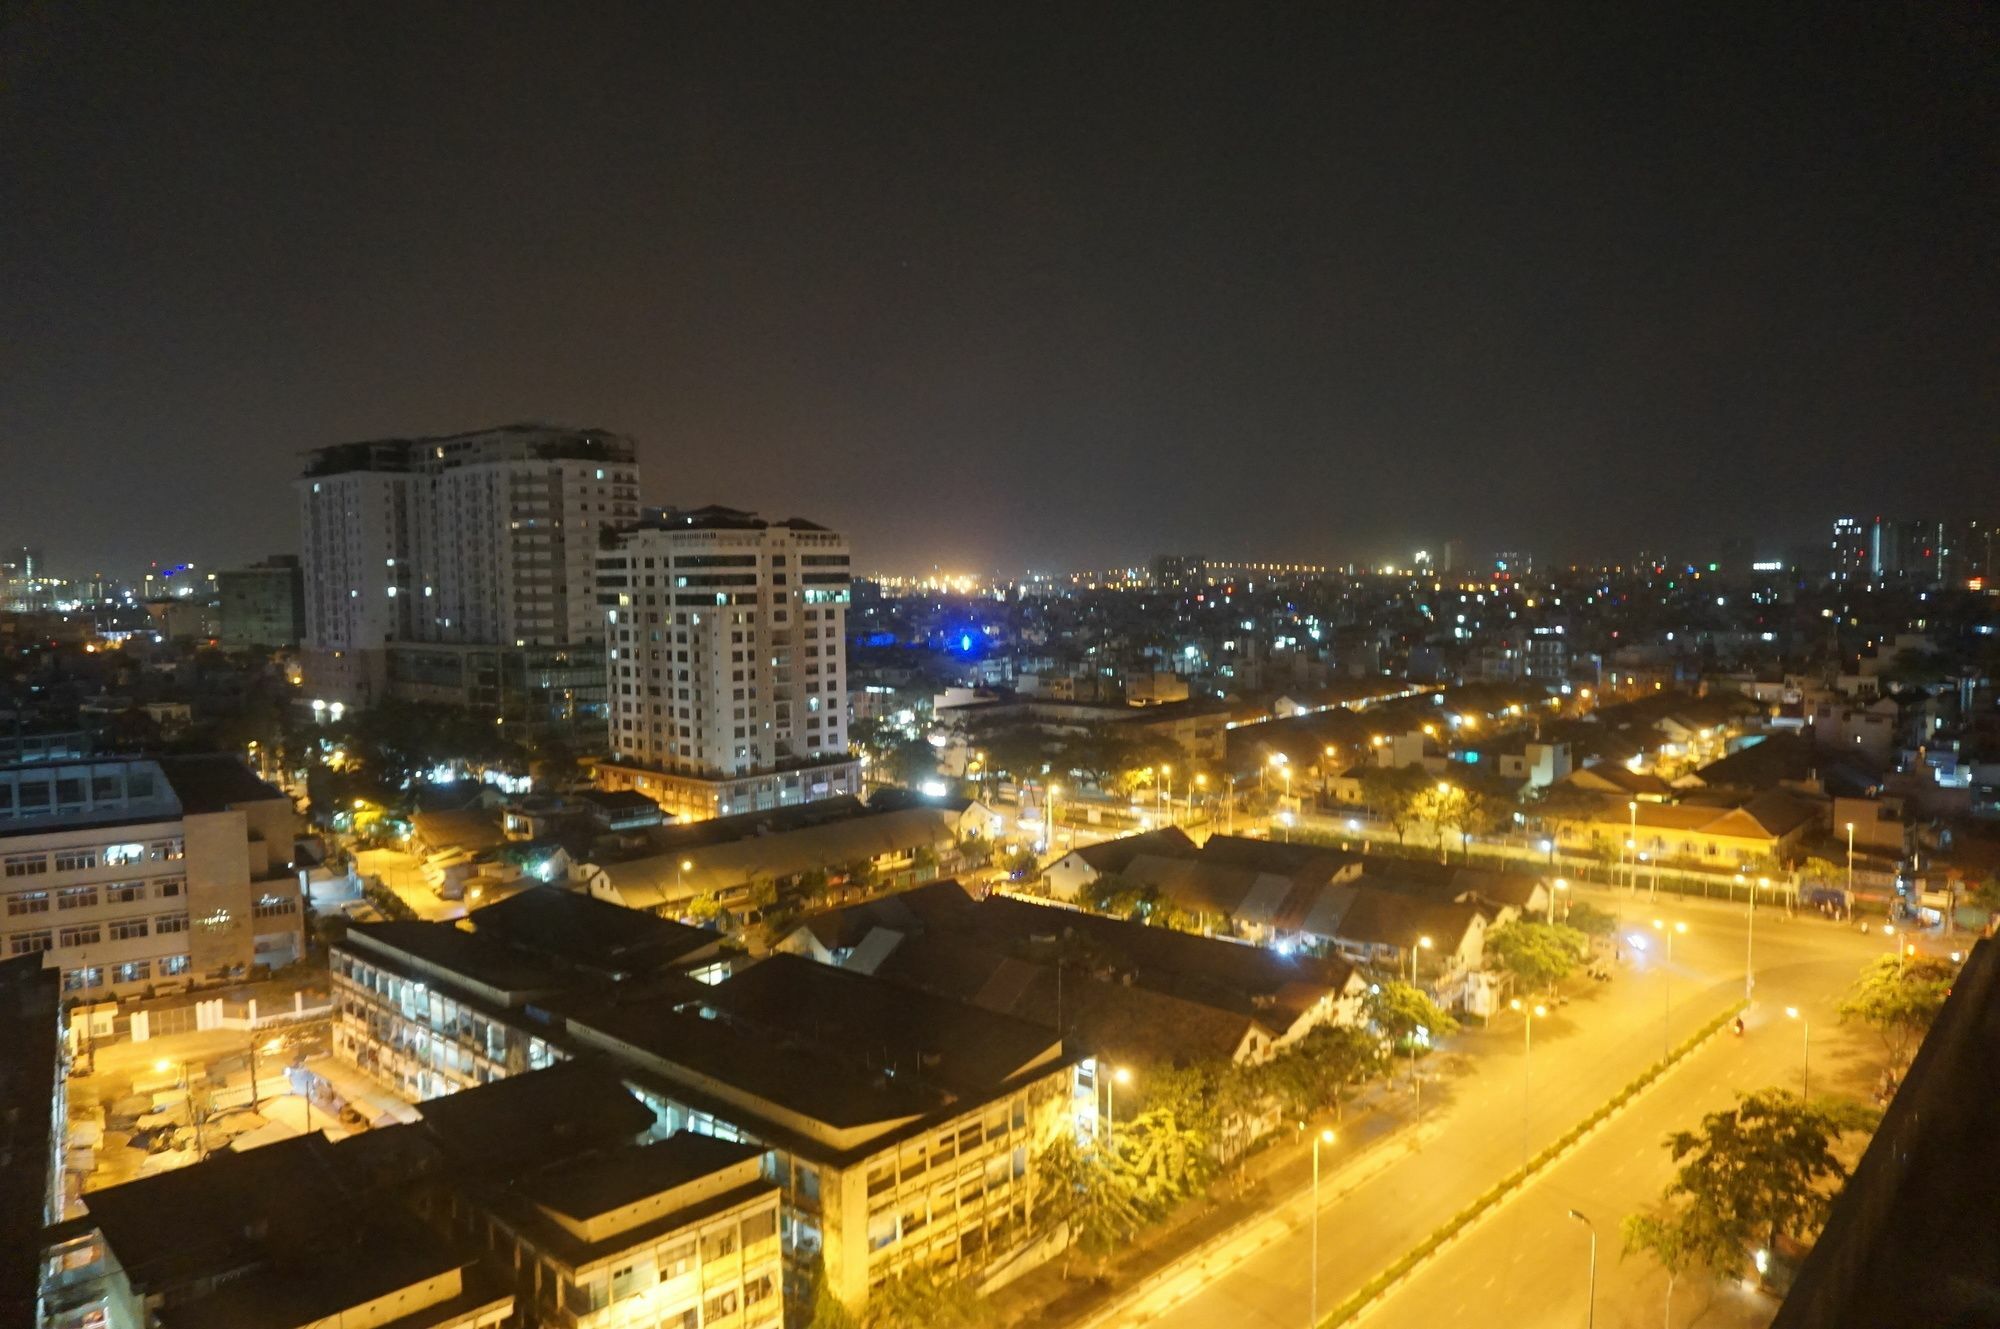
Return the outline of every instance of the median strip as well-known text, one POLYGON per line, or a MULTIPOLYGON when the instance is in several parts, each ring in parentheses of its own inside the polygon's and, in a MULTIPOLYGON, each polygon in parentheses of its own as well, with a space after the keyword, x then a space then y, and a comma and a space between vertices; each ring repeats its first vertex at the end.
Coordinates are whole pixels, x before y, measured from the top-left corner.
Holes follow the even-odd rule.
POLYGON ((1660 1077, 1723 1028, 1748 1006, 1739 1001, 1673 1049, 1571 1129, 1483 1194, 1363 1286, 1318 1322, 1317 1329, 1332 1329, 1352 1322, 1470 1225, 1547 1169, 1660 1077))

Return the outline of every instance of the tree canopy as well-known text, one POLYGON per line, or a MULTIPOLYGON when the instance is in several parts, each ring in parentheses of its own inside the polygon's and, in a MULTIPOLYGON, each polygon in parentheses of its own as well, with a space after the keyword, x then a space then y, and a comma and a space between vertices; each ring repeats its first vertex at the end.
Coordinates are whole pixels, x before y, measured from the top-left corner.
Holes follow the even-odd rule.
POLYGON ((1723 1279, 1741 1276, 1755 1248, 1770 1246, 1779 1234, 1809 1242, 1824 1224, 1833 1192, 1848 1174, 1835 1148, 1843 1135, 1872 1128, 1876 1114, 1861 1105, 1829 1098, 1807 1102, 1788 1092, 1769 1089, 1740 1095, 1737 1106, 1705 1115, 1698 1130, 1674 1132, 1665 1141, 1678 1170, 1664 1192, 1660 1213, 1636 1216, 1626 1224, 1627 1249, 1651 1252, 1672 1272, 1698 1262, 1723 1279))
POLYGON ((1876 1031, 1894 1065, 1904 1065, 1941 1010, 1957 973, 1954 966, 1938 957, 1898 955, 1884 955, 1870 962, 1837 1007, 1842 1021, 1858 1021, 1876 1031))
POLYGON ((1455 1033, 1458 1028, 1457 1022, 1420 989, 1407 983, 1392 981, 1374 985, 1365 1004, 1369 1017, 1386 1036, 1398 1043, 1410 1042, 1421 1028, 1433 1040, 1455 1033))
POLYGON ((1579 929, 1569 925, 1517 919, 1488 931, 1485 941, 1486 953, 1504 970, 1524 984, 1536 987, 1552 987, 1573 972, 1580 963, 1588 947, 1588 937, 1579 929))

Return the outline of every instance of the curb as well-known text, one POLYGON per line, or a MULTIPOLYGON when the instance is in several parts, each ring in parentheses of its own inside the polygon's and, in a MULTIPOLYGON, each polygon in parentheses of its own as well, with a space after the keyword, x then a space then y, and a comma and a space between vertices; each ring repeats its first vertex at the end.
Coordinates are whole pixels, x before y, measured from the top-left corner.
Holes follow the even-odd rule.
MULTIPOLYGON (((1170 1262, 1117 1293, 1110 1301, 1071 1323, 1070 1329, 1095 1329, 1109 1318, 1125 1312, 1126 1307, 1173 1277, 1186 1273, 1190 1266, 1198 1266, 1230 1242, 1241 1239, 1256 1224, 1268 1221, 1287 1204, 1299 1200, 1298 1194, 1281 1204, 1249 1215, 1208 1238, 1170 1262)), ((1373 1177, 1373 1171, 1359 1178, 1352 1175, 1378 1160, 1390 1146, 1423 1139, 1422 1128, 1403 1121, 1355 1152, 1323 1185, 1333 1185, 1333 1200, 1373 1177)), ((1245 1252, 1246 1257, 1269 1243, 1262 1243, 1245 1252)))
POLYGON ((1718 1034, 1748 1005, 1738 1001, 1647 1069, 1641 1075, 1527 1163, 1510 1174, 1452 1218, 1317 1322, 1313 1329, 1333 1329, 1358 1322, 1479 1223, 1568 1156, 1663 1079, 1668 1072, 1718 1034))

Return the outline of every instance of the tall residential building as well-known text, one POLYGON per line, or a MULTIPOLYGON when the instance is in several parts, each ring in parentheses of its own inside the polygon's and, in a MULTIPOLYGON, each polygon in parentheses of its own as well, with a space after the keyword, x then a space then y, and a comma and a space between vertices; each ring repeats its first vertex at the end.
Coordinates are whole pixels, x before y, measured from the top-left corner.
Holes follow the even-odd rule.
POLYGON ((186 985, 246 978, 258 967, 277 967, 304 956, 299 878, 292 864, 296 817, 289 797, 257 779, 240 760, 226 755, 51 762, 0 769, 0 929, 8 956, 40 954, 46 966, 61 969, 64 995, 88 999, 138 994, 161 982, 186 985))
POLYGON ((222 571, 214 574, 218 600, 219 640, 224 649, 297 646, 303 635, 303 589, 300 562, 294 555, 274 555, 261 562, 242 569, 222 571))
POLYGON ((1835 580, 1865 579, 1870 569, 1870 536, 1858 519, 1844 516, 1835 519, 1831 544, 1830 572, 1835 580))
POLYGON ((711 507, 693 511, 667 511, 619 535, 597 559, 599 589, 607 620, 611 760, 597 769, 600 785, 642 791, 679 817, 701 819, 859 792, 859 767, 848 753, 845 726, 845 619, 850 596, 849 548, 844 537, 799 518, 773 523, 734 509, 711 507))
POLYGON ((514 425, 462 435, 346 444, 313 451, 297 487, 300 498, 306 611, 304 664, 309 697, 352 706, 389 694, 478 708, 506 725, 594 724, 602 720, 602 618, 595 601, 593 560, 604 530, 632 524, 639 517, 636 458, 630 440, 606 432, 538 425, 514 425))

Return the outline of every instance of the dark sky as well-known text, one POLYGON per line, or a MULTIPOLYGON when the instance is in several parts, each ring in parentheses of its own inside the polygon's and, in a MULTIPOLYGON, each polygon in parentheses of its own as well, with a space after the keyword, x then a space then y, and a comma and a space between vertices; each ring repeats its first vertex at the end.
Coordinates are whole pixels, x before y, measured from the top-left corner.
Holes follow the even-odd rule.
POLYGON ((60 569, 174 558, 227 562, 294 547, 293 453, 326 442, 543 419, 618 428, 640 439, 648 502, 724 502, 840 524, 866 567, 1108 566, 1169 548, 1274 558, 1374 558, 1451 537, 1554 554, 1622 554, 1730 534, 1814 532, 1836 510, 2000 516, 2000 266, 1995 224, 2000 44, 1993 12, 1953 3, 1127 5, 345 5, 300 2, 28 6, 0 34, 0 539, 41 544, 60 569))

